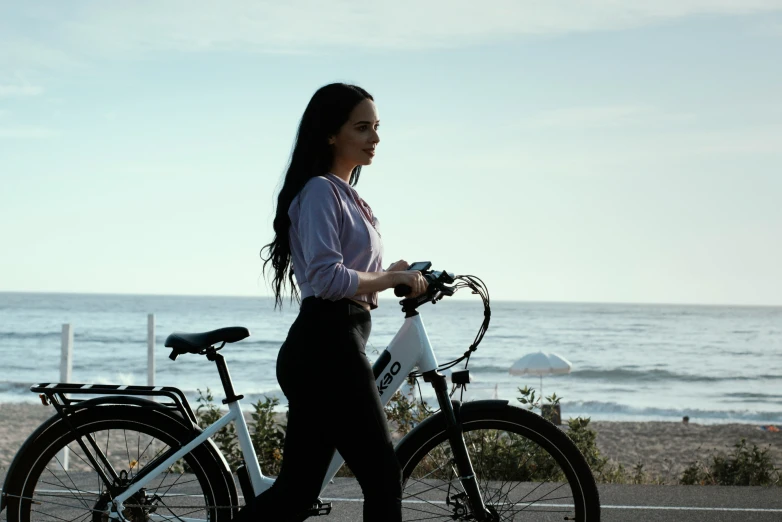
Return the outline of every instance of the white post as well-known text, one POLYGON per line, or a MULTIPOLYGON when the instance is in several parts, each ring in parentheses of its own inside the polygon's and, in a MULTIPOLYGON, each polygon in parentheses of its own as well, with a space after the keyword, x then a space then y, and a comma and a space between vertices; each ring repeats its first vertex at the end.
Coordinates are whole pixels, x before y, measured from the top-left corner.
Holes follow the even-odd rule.
MULTIPOLYGON (((71 381, 72 367, 73 332, 70 324, 62 324, 61 347, 60 376, 60 382, 67 383, 71 381)), ((69 463, 69 452, 66 446, 59 454, 60 461, 65 471, 68 471, 69 463)))
POLYGON ((62 324, 62 334, 60 370, 60 382, 69 383, 71 379, 72 367, 73 332, 70 324, 62 324))
POLYGON ((147 334, 148 356, 148 363, 147 386, 154 386, 155 380, 155 318, 154 314, 148 314, 148 329, 147 334))

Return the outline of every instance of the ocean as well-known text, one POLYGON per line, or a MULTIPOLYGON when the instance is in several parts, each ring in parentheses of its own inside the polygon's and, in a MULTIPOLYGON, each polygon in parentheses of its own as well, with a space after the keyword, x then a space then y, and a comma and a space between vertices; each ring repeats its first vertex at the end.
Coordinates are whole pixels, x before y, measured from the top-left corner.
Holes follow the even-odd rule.
MULTIPOLYGON (((516 401, 519 386, 541 387, 539 377, 513 377, 507 370, 522 355, 541 350, 557 353, 572 362, 571 374, 543 377, 543 393, 561 396, 562 417, 587 416, 594 420, 639 421, 681 421, 683 415, 698 423, 782 423, 782 307, 761 307, 512 302, 492 302, 491 326, 469 365, 473 381, 467 388, 465 401, 497 397, 516 401)), ((283 312, 275 311, 270 298, 70 294, 0 293, 0 402, 38 402, 29 387, 38 382, 59 382, 62 324, 71 323, 74 334, 72 382, 147 385, 147 313, 156 316, 156 385, 179 386, 194 404, 199 390, 211 389, 217 399, 223 395, 214 365, 201 356, 182 356, 174 363, 163 343, 168 334, 175 331, 204 331, 226 326, 247 326, 252 337, 223 349, 237 392, 246 396, 245 407, 264 396, 279 397, 285 403, 275 378, 275 356, 297 312, 287 302, 283 312)), ((420 309, 439 362, 443 363, 462 355, 474 338, 483 318, 482 302, 476 296, 472 299, 449 299, 420 309)), ((366 354, 373 359, 387 346, 404 319, 397 300, 381 297, 380 306, 373 314, 373 328, 366 354)), ((312 398, 323 403, 324 413, 340 404, 340 382, 333 382, 331 396, 312 398)), ((421 382, 425 400, 434 398, 430 389, 421 382)))

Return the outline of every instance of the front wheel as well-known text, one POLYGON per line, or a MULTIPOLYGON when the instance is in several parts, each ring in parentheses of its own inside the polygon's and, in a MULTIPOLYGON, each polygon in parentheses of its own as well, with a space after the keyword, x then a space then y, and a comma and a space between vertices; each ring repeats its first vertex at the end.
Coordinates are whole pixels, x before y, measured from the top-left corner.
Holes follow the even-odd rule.
MULTIPOLYGON (((112 405, 86 409, 69 417, 79 435, 71 431, 64 421, 55 422, 30 445, 20 459, 8 491, 8 522, 54 521, 63 520, 106 522, 110 520, 107 511, 114 497, 123 491, 145 467, 157 465, 165 452, 171 448, 180 448, 193 432, 170 416, 146 408, 112 405), (111 482, 104 480, 109 475, 111 482)), ((223 462, 203 443, 186 455, 126 502, 122 519, 131 522, 158 520, 226 521, 231 519, 231 491, 226 481, 223 462)))
MULTIPOLYGON (((504 401, 479 401, 463 404, 460 413, 463 435, 484 502, 494 521, 551 521, 574 520, 584 522, 600 521, 599 495, 593 476, 584 458, 567 435, 555 426, 534 413, 509 405, 504 401)), ((469 499, 461 485, 443 420, 435 417, 428 420, 401 443, 397 453, 403 472, 403 520, 476 520, 470 507, 469 499)))

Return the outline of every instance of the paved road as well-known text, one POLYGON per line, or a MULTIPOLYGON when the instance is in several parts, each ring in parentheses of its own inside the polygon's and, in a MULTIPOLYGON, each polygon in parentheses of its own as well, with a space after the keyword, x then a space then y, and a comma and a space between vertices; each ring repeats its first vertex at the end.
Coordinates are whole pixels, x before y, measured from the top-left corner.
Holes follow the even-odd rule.
MULTIPOLYGON (((602 508, 601 520, 610 522, 634 520, 653 522, 730 522, 734 521, 749 522, 782 522, 782 488, 734 487, 663 486, 604 485, 599 488, 602 508)), ((325 522, 332 520, 343 522, 361 521, 360 489, 351 479, 338 479, 324 491, 324 499, 330 499, 333 503, 332 516, 321 519, 325 522)))
MULTIPOLYGON (((603 521, 619 521, 636 520, 654 522, 707 522, 739 521, 744 522, 761 522, 782 521, 782 488, 725 487, 604 485, 600 487, 603 521)), ((361 521, 362 503, 360 489, 354 479, 339 478, 324 491, 323 498, 333 503, 332 516, 310 520, 342 522, 361 521)), ((4 474, 0 471, 0 480, 4 480, 4 474)), ((62 508, 54 508, 61 514, 62 508)), ((0 520, 6 520, 4 512, 0 520)), ((450 520, 443 517, 443 522, 450 520)))

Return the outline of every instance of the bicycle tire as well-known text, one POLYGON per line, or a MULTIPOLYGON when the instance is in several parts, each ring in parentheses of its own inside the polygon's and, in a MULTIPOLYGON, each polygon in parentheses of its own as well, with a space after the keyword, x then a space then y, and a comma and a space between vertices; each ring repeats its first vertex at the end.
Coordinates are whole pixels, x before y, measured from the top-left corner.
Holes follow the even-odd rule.
MULTIPOLYGON (((576 446, 562 430, 534 413, 511 405, 504 401, 477 401, 455 406, 462 426, 467 447, 484 501, 496 520, 507 521, 572 520, 583 522, 597 522, 600 518, 599 492, 588 464, 576 446)), ((438 414, 423 423, 399 444, 397 454, 403 473, 403 520, 474 520, 466 497, 453 464, 444 419, 438 414)))
MULTIPOLYGON (((121 485, 112 492, 101 480, 100 476, 76 441, 77 436, 63 421, 54 423, 34 440, 19 458, 18 472, 7 491, 8 522, 27 522, 51 520, 81 520, 108 521, 107 517, 100 513, 114 496, 125 489, 121 485), (66 470, 59 453, 67 446, 70 464, 66 470)), ((177 462, 160 479, 156 477, 146 488, 144 497, 132 497, 125 503, 127 520, 179 520, 183 517, 212 522, 230 521, 233 511, 231 489, 226 482, 226 463, 206 444, 201 444, 177 462), (137 508, 148 501, 151 505, 137 508)), ((165 413, 147 408, 112 405, 87 408, 68 417, 82 441, 87 433, 92 435, 118 475, 126 474, 126 482, 169 447, 180 447, 192 438, 193 428, 165 413)))

